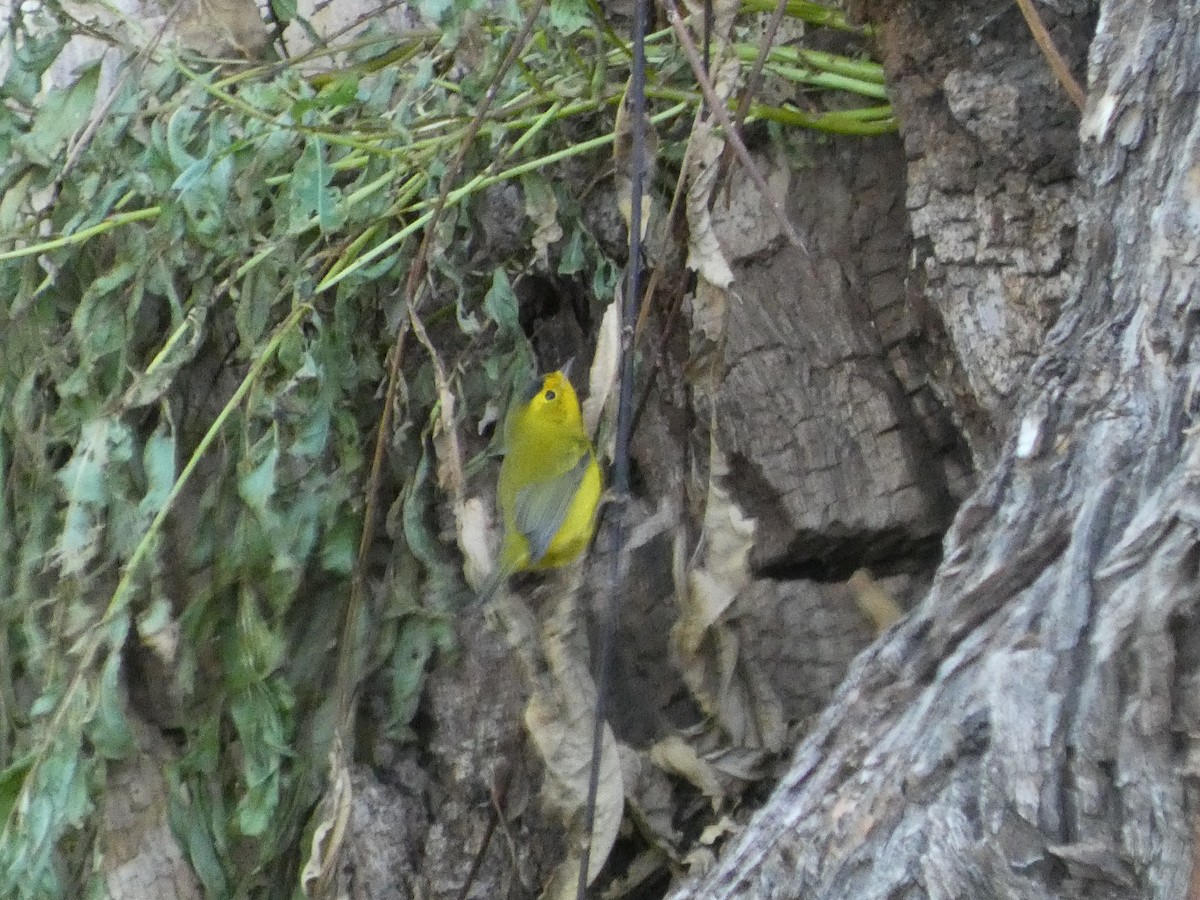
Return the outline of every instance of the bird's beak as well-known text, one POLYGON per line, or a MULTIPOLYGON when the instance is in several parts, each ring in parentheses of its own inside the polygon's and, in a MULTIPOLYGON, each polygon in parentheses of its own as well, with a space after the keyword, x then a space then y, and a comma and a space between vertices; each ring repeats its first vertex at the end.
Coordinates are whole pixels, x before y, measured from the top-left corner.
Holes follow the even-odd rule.
POLYGON ((569 382, 571 378, 571 372, 576 358, 572 357, 561 366, 560 371, 569 382))

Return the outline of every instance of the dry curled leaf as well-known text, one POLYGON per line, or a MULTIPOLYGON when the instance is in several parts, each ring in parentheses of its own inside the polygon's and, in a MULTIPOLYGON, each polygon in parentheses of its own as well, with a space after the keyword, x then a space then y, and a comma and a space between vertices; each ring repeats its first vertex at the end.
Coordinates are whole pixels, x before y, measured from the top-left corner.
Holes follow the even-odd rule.
POLYGON ((614 301, 605 309, 597 336, 596 349, 589 372, 588 398, 582 403, 582 413, 588 433, 594 436, 604 409, 618 376, 620 360, 620 311, 618 303, 614 301))
POLYGON ((181 13, 177 30, 180 42, 186 48, 211 58, 219 58, 237 55, 249 60, 261 57, 269 42, 269 34, 255 0, 185 0, 181 13))
POLYGON ((432 427, 432 439, 436 453, 438 485, 452 497, 457 498, 462 497, 466 481, 463 464, 463 457, 455 420, 457 401, 444 378, 437 378, 438 400, 435 417, 432 427))
POLYGON ((476 496, 467 499, 455 508, 455 520, 459 547, 463 556, 464 573, 467 583, 475 587, 481 586, 494 565, 494 557, 491 550, 489 519, 484 501, 476 496))
POLYGON ((652 746, 649 757, 657 767, 668 773, 682 778, 693 785, 714 802, 724 798, 725 791, 718 773, 701 756, 694 747, 677 735, 670 735, 652 746))
POLYGON ((675 822, 677 811, 672 788, 663 767, 656 764, 650 754, 654 751, 640 752, 621 744, 621 758, 622 774, 626 792, 626 807, 631 821, 645 841, 671 859, 676 858, 682 835, 675 822))
MULTIPOLYGON (((689 139, 686 155, 685 174, 687 179, 686 210, 689 236, 687 266, 704 279, 721 288, 729 287, 733 280, 733 274, 716 234, 711 210, 713 193, 716 188, 719 171, 718 162, 724 150, 724 139, 718 131, 716 122, 711 118, 698 115, 689 139)), ((727 98, 735 87, 738 68, 737 60, 728 60, 715 72, 714 85, 720 97, 727 98)))
POLYGON ((692 300, 692 322, 694 330, 703 336, 705 340, 720 346, 724 339, 729 307, 729 292, 724 288, 720 287, 705 279, 699 279, 692 300))
POLYGON ((557 199, 549 182, 541 175, 531 174, 525 177, 522 182, 524 188, 525 212, 534 225, 535 229, 531 241, 535 251, 535 257, 543 267, 549 267, 549 247, 563 238, 563 230, 558 220, 558 208, 557 199))
MULTIPOLYGON (((572 834, 578 838, 588 791, 596 699, 595 687, 590 674, 586 641, 578 629, 576 605, 568 599, 558 604, 542 629, 541 640, 547 671, 537 679, 525 713, 526 728, 546 767, 545 798, 572 834)), ((602 737, 600 773, 589 862, 588 883, 599 873, 616 839, 624 808, 624 788, 616 740, 607 724, 602 737)), ((567 841, 571 852, 552 877, 544 897, 572 897, 579 870, 579 839, 567 841)))
POLYGON ((859 569, 849 578, 848 585, 854 593, 859 609, 870 618, 879 634, 903 616, 903 612, 895 600, 871 575, 866 569, 859 569))
POLYGON ((325 793, 315 813, 315 824, 309 849, 309 856, 301 871, 300 886, 305 896, 324 899, 339 896, 338 880, 339 862, 353 802, 351 779, 340 741, 336 741, 329 755, 329 777, 325 793))
POLYGON ((785 731, 781 703, 767 679, 742 644, 735 603, 752 582, 748 558, 754 542, 755 522, 743 513, 722 483, 729 470, 723 454, 713 445, 711 452, 710 476, 698 562, 688 574, 679 594, 680 617, 672 631, 671 645, 686 684, 705 713, 721 728, 732 745, 774 752, 781 749, 785 731))
POLYGON ((719 840, 724 837, 737 834, 740 830, 737 824, 726 815, 717 821, 707 826, 701 833, 699 843, 706 846, 713 846, 719 840))

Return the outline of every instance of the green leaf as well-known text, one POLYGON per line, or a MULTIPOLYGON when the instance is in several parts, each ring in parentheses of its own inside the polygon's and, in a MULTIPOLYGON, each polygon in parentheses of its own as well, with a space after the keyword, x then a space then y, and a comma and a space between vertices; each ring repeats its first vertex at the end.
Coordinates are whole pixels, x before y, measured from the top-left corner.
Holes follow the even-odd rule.
POLYGON ((124 259, 118 262, 107 272, 90 283, 84 295, 85 304, 90 298, 103 298, 125 285, 140 271, 142 260, 124 259))
POLYGON ((168 126, 167 143, 172 160, 179 169, 179 173, 171 187, 178 195, 197 237, 210 238, 218 234, 227 220, 226 211, 231 199, 230 188, 233 172, 233 159, 230 153, 232 142, 227 125, 219 120, 210 123, 207 146, 203 156, 194 158, 185 146, 191 129, 196 122, 197 114, 190 109, 182 108, 172 116, 168 126))
POLYGON ((132 436, 126 427, 113 417, 89 421, 84 427, 74 453, 69 461, 56 475, 65 494, 67 505, 62 528, 55 550, 56 561, 64 575, 81 575, 99 551, 104 528, 100 518, 108 502, 108 481, 113 465, 129 460, 132 449, 132 436))
POLYGON ((0 195, 0 233, 11 234, 16 231, 20 222, 20 216, 33 190, 33 183, 34 169, 28 171, 0 195))
POLYGON ((260 511, 266 510, 276 491, 276 470, 280 455, 277 428, 272 428, 267 434, 252 450, 251 457, 258 457, 258 461, 240 476, 238 482, 238 491, 243 500, 253 509, 260 511))
POLYGON ((172 640, 169 631, 175 621, 174 613, 170 602, 166 597, 158 596, 153 600, 149 606, 140 612, 137 617, 137 636, 146 645, 153 646, 161 635, 166 640, 172 640))
POLYGON ((300 458, 316 458, 325 452, 328 442, 330 430, 330 411, 328 406, 324 404, 316 404, 311 409, 311 413, 306 421, 302 423, 302 427, 290 449, 293 455, 300 458))
POLYGON ((256 346, 267 325, 278 290, 277 285, 271 275, 276 273, 266 272, 261 267, 247 276, 242 293, 234 313, 234 319, 241 345, 248 350, 256 346))
POLYGON ((573 275, 585 270, 586 264, 586 259, 584 251, 584 238, 582 229, 574 228, 562 252, 558 267, 558 273, 564 275, 573 275))
MULTIPOLYGON (((184 104, 178 108, 168 121, 166 132, 166 148, 171 161, 182 179, 182 173, 187 172, 198 160, 187 148, 186 144, 190 137, 193 128, 200 118, 200 112, 184 104)), ((188 182, 181 186, 178 177, 172 188, 178 191, 183 190, 188 182)))
POLYGON ((176 441, 173 423, 165 415, 154 431, 146 441, 143 451, 143 470, 146 481, 146 490, 141 502, 139 509, 147 518, 157 514, 165 502, 175 482, 177 469, 176 462, 176 441))
POLYGON ((499 327, 502 332, 516 332, 520 330, 518 301, 505 271, 501 267, 494 271, 492 284, 483 301, 483 309, 487 314, 499 327))
POLYGON ((271 8, 275 18, 282 26, 296 19, 298 8, 296 0, 271 0, 271 8))
MULTIPOLYGON (((9 40, 6 47, 9 55, 8 68, 0 88, 0 98, 9 98, 24 106, 34 105, 42 86, 42 76, 58 56, 72 36, 68 28, 20 28, 20 40, 9 40)), ((19 5, 13 4, 10 9, 17 10, 19 5)))
POLYGON ((192 867, 205 887, 206 895, 212 897, 230 897, 228 881, 211 825, 216 816, 209 806, 212 794, 201 784, 195 785, 200 789, 193 789, 185 783, 179 772, 170 767, 168 774, 172 787, 169 797, 168 822, 174 835, 185 852, 192 867))
POLYGON ((291 109, 292 118, 300 122, 308 112, 315 110, 334 110, 358 102, 359 78, 351 76, 345 76, 336 79, 321 89, 317 96, 303 97, 295 102, 291 109))
POLYGON ((122 759, 133 749, 133 737, 124 710, 124 691, 120 680, 121 656, 119 652, 110 652, 98 686, 99 691, 94 717, 89 724, 88 735, 96 750, 103 756, 110 759, 122 759))
POLYGON ((65 146, 68 139, 85 125, 94 103, 99 77, 99 63, 88 66, 79 79, 68 88, 51 90, 40 103, 31 128, 14 142, 31 161, 49 167, 65 146))
POLYGON ((0 823, 7 822, 10 814, 23 786, 31 768, 34 757, 33 753, 28 753, 8 765, 0 774, 0 823))
POLYGON ((230 705, 230 714, 240 739, 244 756, 243 773, 246 789, 237 806, 235 814, 239 830, 246 836, 261 836, 267 829, 278 809, 280 786, 280 768, 287 743, 281 711, 273 695, 260 684, 236 694, 230 705))
POLYGON ((613 298, 617 284, 622 276, 622 270, 610 260, 606 258, 600 260, 593 273, 592 284, 592 291, 594 296, 601 301, 608 302, 613 298))
POLYGON ((304 150, 294 169, 290 182, 289 233, 298 234, 310 228, 314 215, 321 230, 326 233, 341 227, 345 215, 339 207, 337 193, 329 188, 332 174, 324 156, 323 142, 318 138, 310 136, 306 141, 304 150))
POLYGON ((127 410, 151 404, 159 400, 173 384, 183 367, 194 360, 203 340, 207 315, 207 308, 198 304, 193 307, 185 319, 170 336, 162 349, 143 372, 137 375, 123 396, 122 403, 127 410))
POLYGON ((325 534, 321 546, 321 564, 323 569, 334 574, 349 575, 353 570, 356 557, 360 523, 354 519, 344 518, 336 522, 332 529, 325 534))
POLYGON ((399 626, 399 632, 391 659, 391 701, 387 730, 391 735, 402 736, 417 711, 424 685, 427 665, 434 653, 444 642, 444 635, 439 635, 439 631, 445 631, 438 624, 424 616, 418 615, 406 618, 399 626))
POLYGON ((586 0, 551 0, 550 9, 550 25, 564 35, 571 35, 582 28, 591 24, 592 20, 589 8, 586 0))

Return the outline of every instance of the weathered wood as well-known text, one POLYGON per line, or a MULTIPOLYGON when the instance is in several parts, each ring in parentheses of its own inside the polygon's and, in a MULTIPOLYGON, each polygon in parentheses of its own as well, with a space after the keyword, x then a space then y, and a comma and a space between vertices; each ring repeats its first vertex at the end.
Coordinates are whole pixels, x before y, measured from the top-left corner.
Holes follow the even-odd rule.
POLYGON ((881 572, 936 562, 936 545, 966 488, 964 474, 970 467, 946 412, 931 391, 925 360, 913 349, 921 339, 921 325, 905 303, 904 279, 912 252, 904 210, 901 148, 893 138, 870 141, 813 139, 802 143, 808 164, 791 170, 781 159, 768 165, 808 246, 807 252, 775 246, 744 224, 756 215, 736 210, 759 205, 757 192, 742 173, 734 174, 732 188, 716 200, 716 230, 735 270, 717 408, 718 444, 732 459, 730 478, 734 496, 759 525, 752 559, 756 571, 776 577, 844 581, 857 567, 870 566, 881 572))
MULTIPOLYGON (((894 102, 903 122, 908 212, 914 247, 910 296, 916 311, 927 324, 924 346, 936 387, 963 430, 979 466, 992 466, 1012 425, 1016 401, 1045 334, 1074 285, 1077 272, 1075 190, 1078 113, 1060 89, 1014 4, 981 0, 942 5, 882 0, 860 3, 861 13, 881 27, 880 47, 894 102), (948 347, 939 338, 940 330, 948 334, 948 347)), ((1083 81, 1083 61, 1095 14, 1095 3, 1085 0, 1039 5, 1055 43, 1083 81)))
MULTIPOLYGON (((957 515, 934 586, 916 610, 860 658, 769 802, 709 876, 673 896, 715 898, 1073 897, 1174 898, 1186 895, 1191 868, 1198 651, 1196 627, 1200 594, 1200 445, 1195 438, 1200 258, 1200 93, 1200 17, 1195 3, 1112 0, 1103 4, 1090 54, 1089 101, 1080 129, 1078 259, 1080 272, 1009 416, 993 416, 1006 438, 997 463, 957 515)), ((982 19, 1005 4, 966 3, 952 8, 902 2, 886 9, 891 27, 920 27, 918 15, 982 19)), ((947 331, 958 335, 955 309, 946 305, 947 331)), ((912 47, 924 40, 917 30, 904 36, 912 47)))

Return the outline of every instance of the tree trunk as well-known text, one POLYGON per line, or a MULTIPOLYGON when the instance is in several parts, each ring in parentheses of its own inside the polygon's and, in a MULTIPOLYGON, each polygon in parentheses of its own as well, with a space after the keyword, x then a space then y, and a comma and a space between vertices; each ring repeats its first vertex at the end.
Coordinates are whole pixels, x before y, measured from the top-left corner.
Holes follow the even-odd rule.
MULTIPOLYGON (((955 518, 932 589, 915 610, 860 657, 771 798, 709 875, 674 894, 678 897, 814 898, 981 897, 1183 898, 1188 892, 1195 798, 1193 735, 1200 729, 1200 632, 1195 628, 1200 585, 1200 445, 1196 441, 1200 228, 1200 11, 1194 1, 1105 0, 1090 49, 1087 105, 1079 129, 1078 178, 1068 183, 1062 170, 1038 180, 1040 134, 974 135, 976 153, 1024 154, 1027 176, 1017 193, 1033 203, 1026 221, 1057 215, 1057 234, 1074 238, 1075 266, 1031 264, 1003 287, 998 315, 1025 323, 1045 316, 1053 289, 1064 293, 1060 312, 1040 347, 1025 327, 993 353, 1020 342, 1037 356, 1025 375, 1011 354, 1000 367, 982 357, 980 293, 955 289, 958 268, 988 269, 986 230, 996 224, 964 214, 956 260, 945 229, 930 233, 924 269, 959 358, 961 380, 980 400, 972 444, 978 459, 998 458, 955 518), (1079 209, 1077 233, 1068 213, 1079 209)), ((1029 95, 1010 96, 1002 82, 945 73, 921 95, 905 79, 932 54, 927 28, 963 29, 960 57, 984 58, 1004 43, 1033 47, 1012 3, 900 3, 870 10, 884 22, 885 57, 896 81, 910 159, 909 208, 925 215, 953 193, 922 171, 932 121, 962 121, 968 94, 1029 103, 1029 95)), ((1083 4, 1046 3, 1065 15, 1083 4)), ((945 139, 971 144, 960 127, 945 139)))

